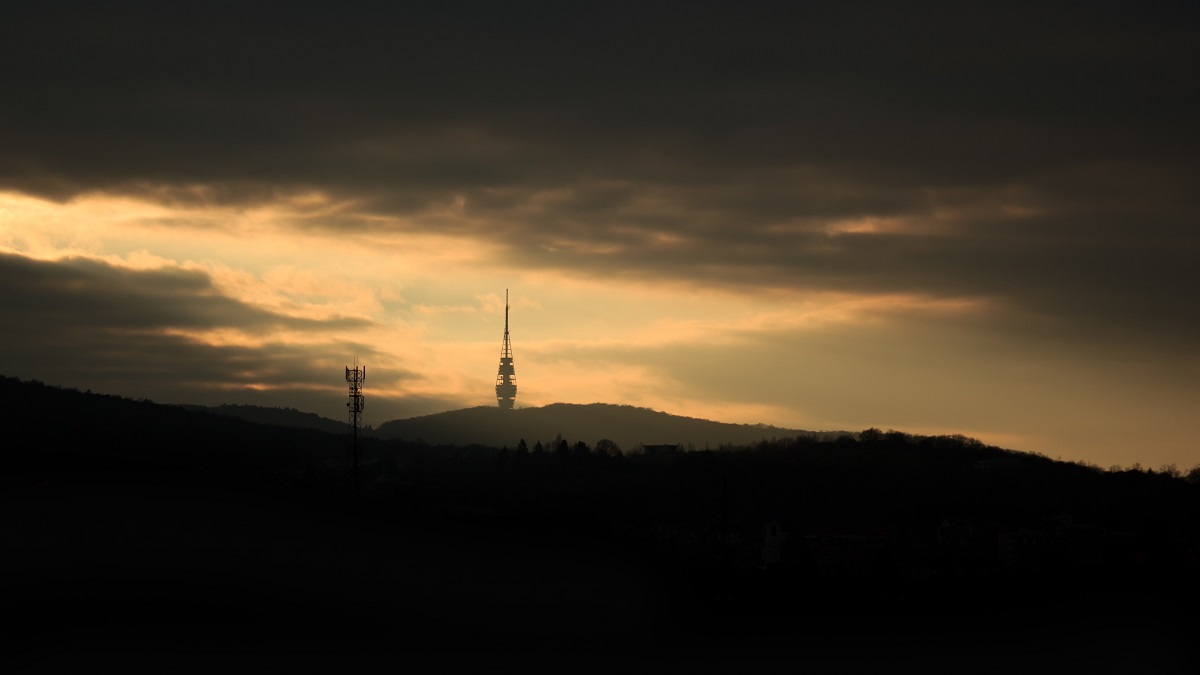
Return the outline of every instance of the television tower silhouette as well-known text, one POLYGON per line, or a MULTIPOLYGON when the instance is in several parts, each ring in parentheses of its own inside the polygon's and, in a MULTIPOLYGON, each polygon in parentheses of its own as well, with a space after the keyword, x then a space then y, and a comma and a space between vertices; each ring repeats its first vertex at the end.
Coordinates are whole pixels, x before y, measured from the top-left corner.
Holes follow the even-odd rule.
POLYGON ((508 291, 506 288, 505 328, 499 368, 495 387, 498 404, 501 409, 513 409, 517 390, 510 340, 508 319, 509 315, 508 291))
POLYGON ((354 357, 354 368, 347 366, 345 370, 349 391, 349 400, 347 404, 352 434, 352 448, 355 500, 358 501, 360 495, 357 433, 360 425, 362 411, 364 407, 364 397, 362 393, 362 385, 365 380, 365 366, 359 367, 357 357, 354 357))

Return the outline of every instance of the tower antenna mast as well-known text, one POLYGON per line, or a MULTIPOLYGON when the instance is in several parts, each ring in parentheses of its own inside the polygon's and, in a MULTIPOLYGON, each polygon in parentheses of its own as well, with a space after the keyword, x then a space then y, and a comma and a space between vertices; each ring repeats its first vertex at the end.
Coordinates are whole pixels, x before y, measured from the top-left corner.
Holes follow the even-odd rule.
POLYGON ((358 501, 360 496, 358 450, 357 436, 364 404, 364 397, 362 393, 362 385, 365 380, 365 366, 359 367, 357 355, 354 359, 354 368, 346 366, 346 379, 349 390, 349 400, 347 404, 352 435, 353 476, 354 480, 355 500, 358 501))
POLYGON ((509 307, 508 292, 506 288, 505 317, 505 328, 500 359, 500 363, 495 387, 498 404, 501 409, 513 409, 517 391, 509 331, 509 307))

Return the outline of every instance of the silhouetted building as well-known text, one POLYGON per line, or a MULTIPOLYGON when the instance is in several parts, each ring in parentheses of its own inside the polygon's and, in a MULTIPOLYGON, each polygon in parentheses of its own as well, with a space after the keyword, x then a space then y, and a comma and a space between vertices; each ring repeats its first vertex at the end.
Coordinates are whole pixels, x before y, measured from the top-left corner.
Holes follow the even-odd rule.
POLYGON ((783 561, 783 550, 788 537, 787 532, 780 521, 773 519, 766 522, 763 529, 763 542, 760 555, 762 562, 766 565, 776 565, 783 561))
POLYGON ((806 533, 800 536, 798 552, 814 572, 837 575, 851 573, 859 573, 877 570, 888 561, 891 550, 895 543, 895 533, 884 530, 871 530, 862 532, 851 533, 834 531, 806 533))
POLYGON ((1012 457, 999 457, 980 460, 976 461, 973 465, 975 469, 980 470, 1015 469, 1020 467, 1022 461, 1018 458, 1012 457))
POLYGON ((509 312, 508 293, 506 288, 505 328, 499 368, 495 388, 499 407, 503 409, 513 409, 517 388, 510 341, 508 317, 509 312))
POLYGON ((1030 572, 1044 571, 1050 569, 1076 569, 1100 566, 1108 562, 1110 551, 1119 540, 1119 536, 1113 536, 1105 528, 1077 524, 1068 516, 1061 515, 1042 527, 1020 527, 1015 530, 998 534, 999 555, 1002 563, 1009 569, 1030 572))
POLYGON ((974 526, 964 518, 955 518, 944 518, 938 528, 937 533, 937 544, 944 547, 967 548, 974 544, 974 526))

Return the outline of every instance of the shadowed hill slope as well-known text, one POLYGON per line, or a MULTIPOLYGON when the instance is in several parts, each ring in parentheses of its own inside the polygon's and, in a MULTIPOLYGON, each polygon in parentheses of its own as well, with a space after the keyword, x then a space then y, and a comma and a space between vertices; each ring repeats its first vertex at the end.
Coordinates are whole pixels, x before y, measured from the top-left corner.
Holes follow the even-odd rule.
POLYGON ((200 411, 241 419, 252 423, 317 430, 337 434, 349 433, 349 423, 345 420, 335 420, 320 416, 314 413, 303 412, 293 408, 287 408, 246 405, 225 404, 219 406, 185 405, 178 406, 185 409, 200 411))
POLYGON ((537 441, 547 443, 559 435, 571 443, 582 441, 591 445, 604 438, 613 440, 625 451, 641 445, 675 444, 696 449, 713 448, 723 445, 740 445, 782 436, 811 436, 817 438, 832 438, 847 432, 814 432, 761 425, 733 424, 680 416, 632 406, 595 403, 586 405, 558 403, 538 408, 503 410, 490 405, 386 422, 377 427, 376 433, 380 438, 418 440, 433 444, 462 445, 479 444, 500 447, 515 447, 521 438, 532 448, 537 441))

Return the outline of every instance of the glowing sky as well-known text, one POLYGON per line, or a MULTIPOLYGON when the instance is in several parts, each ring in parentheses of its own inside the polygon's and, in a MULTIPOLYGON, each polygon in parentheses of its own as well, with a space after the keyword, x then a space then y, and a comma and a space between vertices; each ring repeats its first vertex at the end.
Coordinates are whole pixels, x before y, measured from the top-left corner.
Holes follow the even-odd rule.
POLYGON ((804 3, 787 9, 742 3, 438 3, 391 8, 287 4, 32 5, 12 12, 0 48, 5 103, 0 108, 0 374, 162 402, 282 405, 341 419, 346 414, 343 368, 356 356, 368 367, 366 423, 491 403, 509 288, 519 406, 601 402, 633 404, 688 416, 816 430, 890 428, 916 433, 962 433, 1006 447, 1106 465, 1200 464, 1193 427, 1200 404, 1200 140, 1196 17, 1189 4, 1023 4, 804 3))

